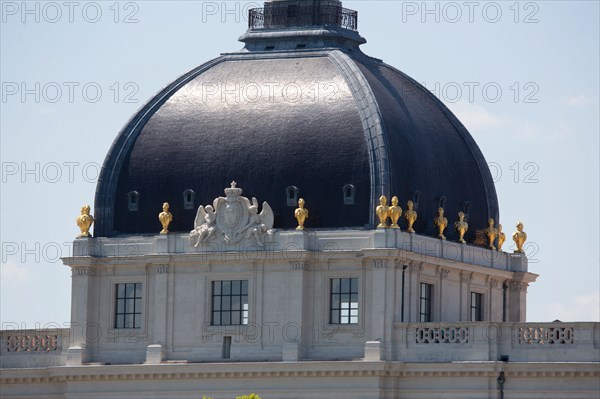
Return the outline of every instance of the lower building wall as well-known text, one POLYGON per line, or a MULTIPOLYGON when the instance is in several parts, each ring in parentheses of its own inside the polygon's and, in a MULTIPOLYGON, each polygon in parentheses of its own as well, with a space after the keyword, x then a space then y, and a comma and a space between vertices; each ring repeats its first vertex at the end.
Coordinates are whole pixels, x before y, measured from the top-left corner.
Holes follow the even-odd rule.
POLYGON ((382 399, 499 398, 501 386, 506 398, 527 398, 559 399, 598 398, 600 391, 600 363, 505 363, 501 362, 411 363, 357 361, 353 362, 285 362, 253 363, 177 364, 143 365, 59 367, 36 369, 4 369, 0 375, 1 398, 78 398, 94 399, 127 398, 201 398, 205 395, 219 399, 228 399, 245 394, 257 393, 264 399, 320 399, 329 398, 382 399), (502 386, 497 382, 502 372, 505 379, 502 386))

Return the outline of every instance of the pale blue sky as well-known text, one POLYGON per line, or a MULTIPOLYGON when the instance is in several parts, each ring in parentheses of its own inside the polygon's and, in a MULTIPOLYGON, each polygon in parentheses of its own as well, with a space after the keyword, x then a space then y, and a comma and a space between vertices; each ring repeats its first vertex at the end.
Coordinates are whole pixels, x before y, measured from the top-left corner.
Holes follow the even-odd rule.
MULTIPOLYGON (((529 288, 528 319, 534 321, 600 320, 599 229, 599 6, 597 1, 475 2, 471 9, 462 2, 428 2, 426 14, 421 2, 379 1, 345 1, 344 6, 359 11, 359 31, 368 41, 362 50, 402 70, 440 95, 472 133, 497 177, 501 222, 508 234, 521 219, 532 243, 530 271, 541 275, 529 288), (495 102, 497 88, 503 92, 495 102)), ((32 14, 23 13, 21 2, 2 2, 1 34, 1 154, 2 158, 1 233, 2 250, 0 321, 22 323, 25 327, 68 322, 70 315, 70 270, 56 258, 70 255, 69 244, 78 232, 74 220, 82 204, 93 203, 96 173, 117 133, 138 108, 169 82, 198 65, 219 55, 243 47, 236 39, 246 30, 245 11, 252 2, 225 2, 202 2, 151 1, 78 3, 70 15, 67 7, 53 8, 44 2, 27 4, 32 14), (34 91, 39 81, 39 103, 33 93, 21 98, 23 86, 34 91), (103 91, 97 102, 93 102, 97 87, 103 91), (98 9, 102 12, 97 23, 92 23, 98 9), (138 103, 125 101, 127 95, 138 103), (24 168, 35 172, 22 174, 24 168)))

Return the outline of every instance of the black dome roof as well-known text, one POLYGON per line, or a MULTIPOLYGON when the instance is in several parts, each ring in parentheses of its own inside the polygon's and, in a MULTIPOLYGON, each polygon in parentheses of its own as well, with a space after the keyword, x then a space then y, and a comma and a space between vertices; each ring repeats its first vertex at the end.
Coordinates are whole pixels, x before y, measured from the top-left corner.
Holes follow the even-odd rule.
POLYGON ((442 201, 450 223, 458 211, 467 211, 473 237, 475 228, 485 228, 488 218, 498 219, 497 195, 486 161, 470 134, 452 113, 434 96, 417 82, 381 61, 364 55, 357 46, 364 41, 355 31, 337 26, 267 29, 262 26, 241 37, 247 43, 244 51, 224 55, 189 72, 167 87, 138 112, 118 135, 107 157, 98 183, 95 204, 95 236, 156 233, 161 229, 157 217, 163 202, 169 202, 174 216, 170 231, 188 231, 192 229, 197 206, 210 204, 234 179, 246 196, 269 202, 275 213, 275 228, 292 228, 296 226, 288 193, 290 187, 296 187, 311 213, 307 228, 341 228, 374 226, 374 210, 380 195, 398 196, 403 207, 409 199, 416 202, 419 217, 415 225, 417 233, 434 235, 433 220, 442 201), (195 192, 193 207, 184 208, 184 194, 187 189, 195 192), (138 192, 137 210, 130 210, 129 195, 138 192), (354 201, 345 201, 344 197, 349 187, 353 187, 354 201))

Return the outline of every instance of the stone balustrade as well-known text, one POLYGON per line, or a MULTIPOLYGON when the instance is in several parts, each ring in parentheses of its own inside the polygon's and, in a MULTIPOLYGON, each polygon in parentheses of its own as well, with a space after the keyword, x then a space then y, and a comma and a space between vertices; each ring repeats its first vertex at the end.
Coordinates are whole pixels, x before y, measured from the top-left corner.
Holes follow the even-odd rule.
POLYGON ((65 364, 66 358, 66 351, 69 345, 69 329, 43 329, 39 330, 4 330, 0 331, 0 368, 16 368, 37 367, 60 366, 65 364))
POLYGON ((397 323, 394 327, 394 344, 395 360, 406 362, 492 361, 505 360, 512 362, 566 362, 570 361, 585 362, 600 362, 600 323, 589 322, 585 323, 480 323, 466 322, 464 323, 397 323))
MULTIPOLYGON (((466 323, 395 323, 393 341, 391 345, 385 342, 368 342, 366 346, 373 349, 377 346, 377 353, 391 347, 392 357, 382 354, 381 360, 396 361, 408 363, 429 363, 505 361, 512 362, 600 362, 600 323, 587 322, 581 323, 466 323)), ((0 332, 0 369, 66 366, 67 362, 67 351, 69 344, 69 329, 54 329, 52 330, 6 330, 0 332)), ((379 361, 379 356, 372 349, 368 355, 365 351, 366 360, 379 361)))

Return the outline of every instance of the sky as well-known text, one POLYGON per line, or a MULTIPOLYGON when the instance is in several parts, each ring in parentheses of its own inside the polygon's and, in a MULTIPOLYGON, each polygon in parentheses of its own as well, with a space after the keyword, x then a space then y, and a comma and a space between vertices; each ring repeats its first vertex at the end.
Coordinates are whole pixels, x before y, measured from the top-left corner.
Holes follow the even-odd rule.
MULTIPOLYGON (((345 1, 343 6, 359 11, 359 31, 368 41, 361 49, 408 74, 433 92, 457 115, 479 144, 494 176, 500 207, 500 220, 508 236, 522 219, 528 236, 529 271, 541 275, 528 289, 527 320, 532 322, 600 320, 599 191, 600 13, 598 1, 501 1, 495 2, 345 1)), ((261 6, 261 2, 157 1, 37 2, 1 1, 0 78, 2 89, 0 112, 2 181, 0 211, 1 224, 0 317, 3 329, 66 326, 70 318, 70 270, 59 259, 71 254, 72 242, 78 233, 75 219, 84 203, 93 205, 96 181, 109 146, 128 119, 161 89, 187 71, 224 53, 242 49, 237 39, 247 29, 247 9, 261 6)))

